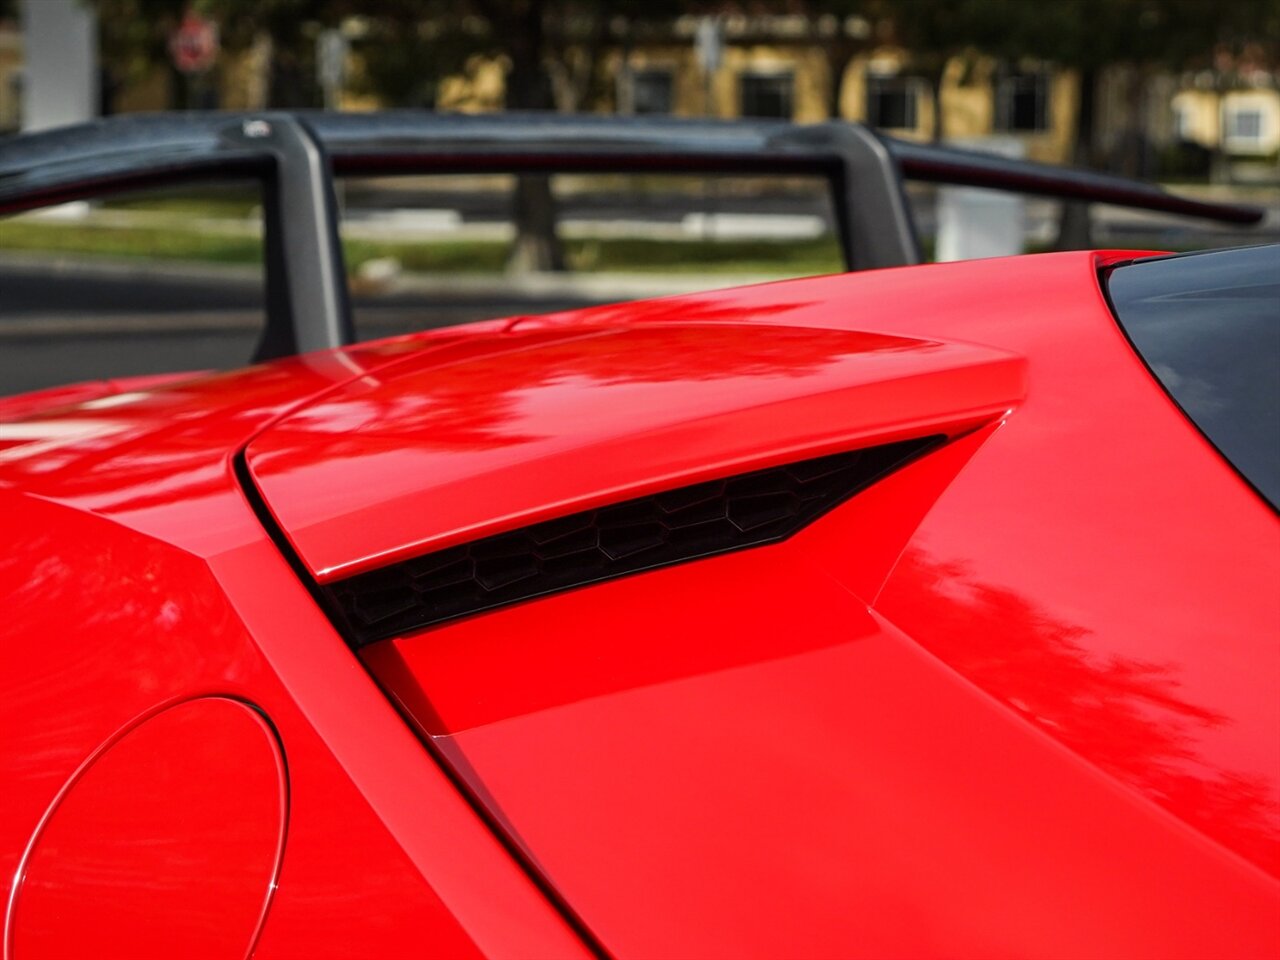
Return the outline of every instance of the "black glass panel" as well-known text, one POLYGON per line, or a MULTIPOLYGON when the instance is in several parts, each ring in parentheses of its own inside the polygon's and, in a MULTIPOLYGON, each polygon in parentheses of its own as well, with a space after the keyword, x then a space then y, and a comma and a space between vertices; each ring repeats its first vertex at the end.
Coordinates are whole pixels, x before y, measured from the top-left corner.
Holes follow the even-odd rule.
POLYGON ((1167 392, 1218 450, 1274 506, 1280 509, 1280 244, 1137 261, 1112 270, 1106 286, 1121 326, 1167 392))

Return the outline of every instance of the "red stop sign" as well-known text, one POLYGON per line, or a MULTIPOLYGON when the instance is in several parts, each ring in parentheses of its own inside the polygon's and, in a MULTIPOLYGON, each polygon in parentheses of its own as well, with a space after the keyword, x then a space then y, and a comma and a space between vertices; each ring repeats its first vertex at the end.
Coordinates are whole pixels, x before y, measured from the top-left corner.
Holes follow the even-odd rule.
POLYGON ((218 28, 216 24, 194 12, 187 12, 169 40, 169 51, 175 67, 183 73, 192 74, 206 71, 215 63, 219 50, 218 28))

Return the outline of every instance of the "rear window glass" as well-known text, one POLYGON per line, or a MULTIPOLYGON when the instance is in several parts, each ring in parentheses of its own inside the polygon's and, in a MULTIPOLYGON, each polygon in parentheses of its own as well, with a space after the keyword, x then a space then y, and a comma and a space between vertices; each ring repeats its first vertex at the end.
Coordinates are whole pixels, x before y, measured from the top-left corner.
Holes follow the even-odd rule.
POLYGON ((1163 387, 1208 439, 1273 506, 1280 510, 1280 244, 1138 261, 1113 269, 1107 281, 1108 293, 1123 329, 1163 387))

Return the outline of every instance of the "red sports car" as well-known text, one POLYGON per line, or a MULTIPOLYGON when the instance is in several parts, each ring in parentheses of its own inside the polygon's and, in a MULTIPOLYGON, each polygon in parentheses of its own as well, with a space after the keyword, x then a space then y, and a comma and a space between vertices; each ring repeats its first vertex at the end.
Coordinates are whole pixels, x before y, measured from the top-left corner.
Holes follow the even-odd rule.
POLYGON ((290 357, 228 373, 94 383, 0 401, 0 590, 6 611, 0 666, 0 872, 8 885, 4 957, 1189 957, 1277 957, 1280 941, 1280 246, 1181 256, 1082 252, 880 270, 458 327, 290 357))

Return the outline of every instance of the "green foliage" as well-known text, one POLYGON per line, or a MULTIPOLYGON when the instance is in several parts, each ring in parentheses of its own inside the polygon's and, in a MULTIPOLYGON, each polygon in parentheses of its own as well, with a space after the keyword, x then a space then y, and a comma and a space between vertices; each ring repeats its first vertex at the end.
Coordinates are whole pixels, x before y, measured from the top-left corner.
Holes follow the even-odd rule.
MULTIPOLYGON (((85 0, 98 9, 104 60, 120 79, 137 78, 168 58, 167 39, 188 8, 218 23, 223 47, 231 52, 246 50, 260 34, 270 37, 274 48, 271 106, 312 106, 318 95, 313 81, 315 39, 320 30, 354 19, 362 27, 354 43, 364 55, 365 72, 356 80, 361 92, 372 93, 391 106, 415 106, 429 102, 440 79, 461 72, 472 56, 506 57, 511 69, 510 107, 553 107, 547 65, 564 62, 570 46, 596 53, 613 23, 668 22, 683 12, 703 6, 675 0, 378 0, 372 4, 355 0, 85 0)), ((593 62, 582 83, 589 85, 596 81, 593 62)))
MULTIPOLYGON (((124 78, 167 60, 166 39, 189 7, 218 22, 226 49, 244 50, 260 32, 272 37, 277 56, 298 83, 312 75, 316 32, 355 16, 367 28, 357 43, 366 54, 365 89, 398 106, 426 103, 439 79, 460 72, 472 55, 506 56, 511 64, 513 106, 551 106, 544 70, 564 57, 566 48, 618 41, 617 26, 663 23, 686 13, 770 12, 774 5, 690 0, 223 0, 89 0, 99 11, 105 61, 124 78)), ((1248 52, 1270 65, 1280 61, 1280 0, 794 0, 774 8, 811 17, 863 15, 876 25, 874 39, 891 39, 911 50, 919 70, 939 74, 947 59, 970 49, 1009 59, 1032 57, 1091 71, 1119 62, 1176 69, 1211 66, 1216 54, 1248 52)), ((833 60, 848 58, 854 46, 841 34, 827 41, 833 60)), ((0 17, 16 13, 15 0, 0 0, 0 17)))
POLYGON ((261 241, 254 236, 215 234, 192 231, 178 231, 161 227, 137 227, 126 229, 101 229, 93 226, 35 222, 21 219, 0 221, 0 249, 133 258, 239 263, 261 262, 261 241))
POLYGON ((1003 58, 1036 57, 1083 69, 1096 69, 1116 63, 1155 65, 1178 69, 1208 64, 1216 46, 1241 48, 1248 44, 1270 45, 1273 63, 1280 34, 1280 0, 1005 0, 868 0, 868 11, 886 33, 924 62, 949 57, 969 47, 1003 58))
MULTIPOLYGON (((838 247, 830 237, 804 241, 739 240, 703 242, 608 238, 566 240, 565 253, 570 268, 580 272, 609 271, 627 273, 724 273, 782 277, 837 272, 843 269, 838 247)), ((0 249, 112 258, 246 264, 262 263, 262 242, 255 235, 155 226, 104 227, 78 223, 39 222, 25 218, 0 222, 0 249)), ((406 271, 418 273, 500 273, 506 265, 509 245, 502 241, 478 240, 411 242, 348 238, 343 243, 347 266, 353 272, 370 259, 394 257, 406 271)), ((146 207, 174 212, 185 209, 177 200, 172 204, 147 202, 146 207)))

